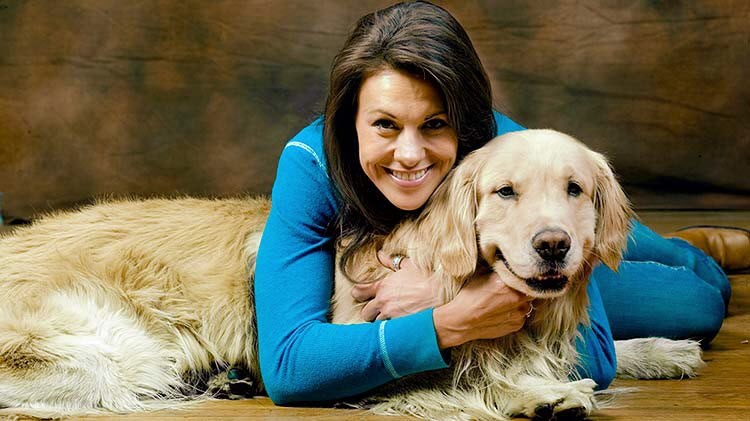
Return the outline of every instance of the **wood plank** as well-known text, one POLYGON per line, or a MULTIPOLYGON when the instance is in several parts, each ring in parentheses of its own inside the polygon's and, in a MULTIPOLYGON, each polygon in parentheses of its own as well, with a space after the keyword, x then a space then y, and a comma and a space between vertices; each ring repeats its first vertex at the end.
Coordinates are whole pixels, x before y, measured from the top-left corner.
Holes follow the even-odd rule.
MULTIPOLYGON (((279 155, 286 141, 322 111, 330 63, 357 17, 393 2, 386 0, 349 1, 251 0, 134 2, 78 0, 55 2, 32 0, 2 0, 0 6, 0 176, 7 215, 21 217, 86 201, 98 195, 136 195, 269 193, 279 155)), ((442 0, 442 4, 464 24, 482 58, 494 87, 496 105, 527 127, 550 127, 571 133, 610 156, 626 185, 633 187, 639 206, 750 208, 750 106, 750 48, 750 3, 742 0, 702 0, 689 2, 627 1, 607 2, 585 1, 530 2, 523 0, 442 0)))

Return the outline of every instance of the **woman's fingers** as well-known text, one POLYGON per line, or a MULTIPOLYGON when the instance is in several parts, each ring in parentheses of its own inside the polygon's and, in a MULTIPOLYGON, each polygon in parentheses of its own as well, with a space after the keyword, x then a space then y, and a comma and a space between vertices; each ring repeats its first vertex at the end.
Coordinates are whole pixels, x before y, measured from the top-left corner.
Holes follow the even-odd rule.
POLYGON ((524 318, 530 318, 532 315, 535 308, 533 304, 533 301, 527 301, 527 306, 525 307, 529 308, 524 312, 524 318))
POLYGON ((380 314, 380 309, 378 308, 378 304, 376 300, 372 300, 365 305, 361 311, 361 314, 364 321, 371 322, 375 320, 380 314))
POLYGON ((372 299, 376 296, 378 288, 380 281, 375 282, 355 284, 352 289, 351 292, 352 297, 358 302, 364 302, 372 299))
POLYGON ((381 250, 379 250, 377 254, 378 259, 381 264, 385 267, 395 272, 396 271, 401 269, 408 259, 408 257, 404 255, 391 255, 381 250))
POLYGON ((378 259, 381 264, 385 267, 395 271, 395 268, 393 267, 393 263, 390 255, 381 250, 379 250, 377 254, 378 259))
POLYGON ((362 318, 366 321, 391 319, 418 312, 427 308, 435 307, 442 303, 440 299, 440 291, 433 283, 429 273, 422 270, 404 255, 392 255, 380 250, 377 254, 380 264, 393 271, 385 274, 378 282, 367 284, 356 284, 351 291, 352 297, 359 302, 367 302, 361 311, 362 318))

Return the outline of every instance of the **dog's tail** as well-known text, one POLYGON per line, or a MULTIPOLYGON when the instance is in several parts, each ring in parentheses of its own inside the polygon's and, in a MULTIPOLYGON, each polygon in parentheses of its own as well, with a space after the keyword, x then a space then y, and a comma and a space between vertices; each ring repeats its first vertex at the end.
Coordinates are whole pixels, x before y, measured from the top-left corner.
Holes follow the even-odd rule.
POLYGON ((106 296, 73 291, 57 291, 43 297, 43 301, 30 305, 26 299, 23 308, 6 303, 0 310, 0 407, 3 414, 13 413, 47 417, 93 413, 101 409, 117 412, 130 412, 164 407, 159 402, 175 399, 185 387, 176 366, 175 355, 155 338, 148 335, 130 309, 117 308, 113 301, 108 304, 106 296))
POLYGON ((699 342, 690 340, 673 340, 654 337, 615 341, 617 361, 617 377, 633 379, 664 379, 694 377, 700 368, 705 365, 701 357, 702 353, 699 342))

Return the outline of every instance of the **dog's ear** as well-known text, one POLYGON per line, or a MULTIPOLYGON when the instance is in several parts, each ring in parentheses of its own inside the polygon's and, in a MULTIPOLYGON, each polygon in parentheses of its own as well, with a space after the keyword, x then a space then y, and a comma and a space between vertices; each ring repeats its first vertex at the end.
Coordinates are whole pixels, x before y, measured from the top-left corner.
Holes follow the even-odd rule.
POLYGON ((434 251, 435 263, 441 265, 448 274, 456 278, 465 278, 475 271, 478 256, 475 223, 477 208, 476 184, 479 170, 485 160, 486 150, 480 149, 466 156, 458 166, 451 171, 432 196, 418 223, 421 238, 426 240, 430 248, 434 251))
POLYGON ((630 231, 630 221, 633 214, 630 204, 605 157, 598 153, 590 151, 596 164, 596 174, 594 196, 593 200, 597 213, 597 222, 595 236, 595 247, 600 260, 612 270, 617 270, 627 243, 627 237, 630 231))

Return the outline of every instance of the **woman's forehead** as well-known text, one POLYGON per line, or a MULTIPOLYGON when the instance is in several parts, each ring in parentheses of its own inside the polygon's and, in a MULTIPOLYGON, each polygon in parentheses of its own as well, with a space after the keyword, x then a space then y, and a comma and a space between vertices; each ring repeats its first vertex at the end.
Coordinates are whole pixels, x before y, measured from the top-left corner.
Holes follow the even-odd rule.
POLYGON ((390 69, 385 69, 366 78, 361 85, 358 95, 360 110, 365 113, 380 112, 394 116, 418 114, 425 115, 432 115, 446 112, 440 93, 433 85, 406 72, 390 69))

